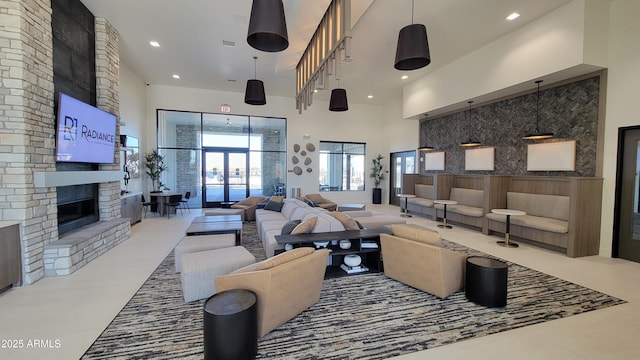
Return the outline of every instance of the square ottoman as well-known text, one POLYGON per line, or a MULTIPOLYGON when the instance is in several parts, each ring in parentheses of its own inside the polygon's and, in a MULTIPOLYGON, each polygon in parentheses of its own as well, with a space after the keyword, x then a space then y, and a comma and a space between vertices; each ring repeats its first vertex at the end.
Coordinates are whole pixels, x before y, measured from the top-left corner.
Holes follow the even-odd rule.
POLYGON ((244 223, 244 215, 245 213, 243 209, 218 208, 214 208, 216 209, 210 209, 204 212, 205 217, 206 216, 228 215, 241 215, 241 219, 244 223))
POLYGON ((189 302, 209 297, 216 293, 214 278, 219 275, 223 275, 256 262, 255 257, 247 250, 241 246, 231 247, 192 253, 183 254, 182 258, 181 279, 184 301, 189 302))
POLYGON ((230 247, 234 247, 236 243, 235 234, 212 234, 214 235, 209 235, 187 236, 183 237, 179 244, 174 248, 175 268, 175 272, 180 272, 182 267, 182 255, 185 254, 230 247))

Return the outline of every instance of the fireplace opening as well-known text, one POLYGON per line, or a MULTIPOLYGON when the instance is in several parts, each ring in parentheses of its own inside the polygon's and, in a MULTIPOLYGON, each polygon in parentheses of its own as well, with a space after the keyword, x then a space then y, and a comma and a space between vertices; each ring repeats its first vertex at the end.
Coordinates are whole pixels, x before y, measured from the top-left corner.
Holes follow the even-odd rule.
POLYGON ((99 221, 98 188, 98 184, 85 184, 81 185, 63 186, 57 188, 58 202, 57 206, 58 212, 58 230, 59 236, 63 234, 82 227, 88 224, 99 221))

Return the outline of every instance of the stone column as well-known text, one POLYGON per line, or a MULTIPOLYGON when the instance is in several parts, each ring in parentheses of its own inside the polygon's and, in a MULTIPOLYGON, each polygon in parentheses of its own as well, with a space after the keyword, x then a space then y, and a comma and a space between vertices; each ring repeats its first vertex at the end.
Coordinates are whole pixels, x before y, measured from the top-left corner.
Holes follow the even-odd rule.
MULTIPOLYGON (((99 17, 95 17, 96 57, 96 95, 97 107, 101 109, 116 115, 118 118, 117 125, 117 134, 120 134, 119 93, 119 32, 105 18, 99 17)), ((120 181, 115 182, 103 183, 99 184, 99 197, 100 221, 115 219, 120 217, 120 181)), ((101 165, 100 170, 116 170, 120 169, 120 158, 119 153, 120 143, 118 136, 114 165, 101 165)))
POLYGON ((0 6, 0 219, 20 222, 22 243, 23 283, 30 284, 44 277, 43 246, 58 239, 57 225, 56 188, 35 188, 33 175, 34 171, 55 171, 55 120, 53 100, 53 55, 50 0, 2 0, 0 6))

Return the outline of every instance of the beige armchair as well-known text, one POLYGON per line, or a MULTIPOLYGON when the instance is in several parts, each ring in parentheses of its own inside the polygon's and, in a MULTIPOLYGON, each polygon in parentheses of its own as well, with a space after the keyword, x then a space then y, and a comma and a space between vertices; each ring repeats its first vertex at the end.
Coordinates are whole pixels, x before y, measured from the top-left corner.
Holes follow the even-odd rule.
POLYGON ((308 194, 304 196, 306 197, 305 198, 311 201, 315 204, 315 206, 323 208, 329 211, 335 211, 337 207, 336 203, 328 199, 323 197, 319 194, 308 194))
POLYGON ((464 287, 465 263, 467 255, 441 247, 440 244, 441 238, 439 233, 414 225, 403 225, 393 224, 392 227, 394 235, 381 234, 382 255, 384 260, 384 272, 386 276, 441 298, 445 298, 456 291, 464 287))
POLYGON ((256 293, 258 302, 258 335, 262 336, 294 317, 310 306, 318 302, 326 269, 329 249, 315 250, 310 247, 300 247, 268 259, 245 267, 226 275, 215 277, 215 287, 218 292, 230 289, 248 289, 256 293))
POLYGON ((260 202, 265 202, 269 199, 261 196, 251 196, 230 206, 234 209, 240 209, 244 210, 244 221, 255 221, 255 212, 257 208, 257 204, 260 202))

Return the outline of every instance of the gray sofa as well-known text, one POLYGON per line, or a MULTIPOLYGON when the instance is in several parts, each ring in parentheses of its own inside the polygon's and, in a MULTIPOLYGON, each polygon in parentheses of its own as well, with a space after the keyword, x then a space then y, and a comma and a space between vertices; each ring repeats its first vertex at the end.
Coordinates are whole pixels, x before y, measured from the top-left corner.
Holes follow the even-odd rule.
MULTIPOLYGON (((462 188, 451 188, 449 200, 450 199, 458 202, 458 204, 452 205, 447 205, 447 220, 456 222, 462 224, 469 225, 481 229, 483 228, 485 211, 484 210, 484 191, 482 190, 462 188)), ((437 212, 437 217, 443 218, 444 214, 444 206, 441 204, 435 204, 435 208, 437 212)))
MULTIPOLYGON (((414 193, 416 197, 407 199, 407 208, 410 213, 416 213, 434 217, 435 213, 433 200, 437 199, 435 195, 435 189, 433 185, 415 184, 414 187, 414 193)), ((404 199, 401 203, 401 208, 405 209, 405 202, 404 199)))
MULTIPOLYGON (((295 199, 284 199, 284 203, 280 212, 263 209, 256 210, 256 224, 258 237, 262 242, 266 257, 268 258, 274 256, 276 250, 284 249, 284 246, 277 243, 274 236, 282 234, 282 227, 288 222, 292 220, 299 220, 304 222, 312 217, 318 217, 317 222, 313 228, 312 232, 317 233, 321 232, 344 231, 345 229, 342 223, 328 211, 324 209, 316 207, 311 207, 302 201, 295 199)), ((359 222, 364 228, 369 229, 383 228, 386 225, 406 223, 405 219, 399 216, 389 215, 378 212, 363 210, 365 211, 350 211, 346 213, 351 217, 359 222)))
MULTIPOLYGON (((507 208, 524 211, 527 215, 517 216, 511 216, 510 223, 510 234, 517 237, 532 240, 555 248, 566 249, 568 245, 569 219, 570 213, 570 198, 566 196, 513 192, 507 192, 507 208)), ((488 220, 488 230, 503 233, 505 229, 506 215, 489 213, 485 215, 488 220)))

